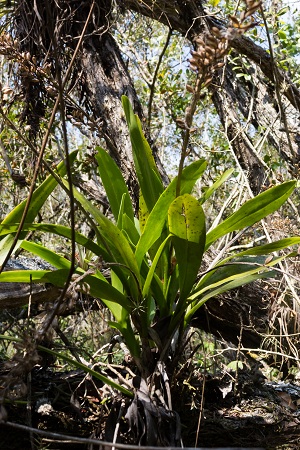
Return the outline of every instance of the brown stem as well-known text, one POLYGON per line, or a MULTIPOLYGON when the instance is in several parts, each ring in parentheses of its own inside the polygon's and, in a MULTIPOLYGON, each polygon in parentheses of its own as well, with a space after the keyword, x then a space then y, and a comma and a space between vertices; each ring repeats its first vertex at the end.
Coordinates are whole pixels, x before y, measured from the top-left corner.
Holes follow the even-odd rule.
POLYGON ((181 183, 182 173, 184 166, 185 158, 189 155, 188 147, 190 138, 191 130, 193 119, 198 103, 200 99, 202 86, 203 82, 205 79, 205 73, 197 74, 197 76, 195 88, 195 92, 193 93, 191 101, 185 112, 185 128, 183 140, 179 165, 178 170, 176 190, 176 197, 180 196, 181 183))

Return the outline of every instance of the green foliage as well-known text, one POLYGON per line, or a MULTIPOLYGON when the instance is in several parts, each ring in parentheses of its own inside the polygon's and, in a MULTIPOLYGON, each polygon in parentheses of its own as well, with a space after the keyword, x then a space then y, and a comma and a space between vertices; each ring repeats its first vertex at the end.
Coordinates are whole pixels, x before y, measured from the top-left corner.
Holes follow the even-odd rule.
POLYGON ((115 219, 117 221, 121 212, 120 208, 122 205, 122 214, 126 214, 128 218, 132 221, 134 220, 134 214, 132 205, 129 193, 125 182, 120 171, 117 166, 114 162, 110 161, 110 157, 104 149, 98 147, 98 151, 96 158, 98 163, 99 173, 103 184, 105 188, 107 193, 110 206, 115 219), (111 183, 111 180, 114 180, 114 183, 111 183))
POLYGON ((179 282, 180 299, 179 303, 183 303, 188 296, 194 284, 202 259, 205 246, 206 234, 205 216, 202 207, 192 195, 186 194, 176 198, 172 203, 169 208, 168 214, 169 230, 172 236, 172 241, 176 257, 176 262, 178 266, 179 282))
MULTIPOLYGON (((180 195, 176 197, 177 177, 164 189, 148 143, 143 134, 138 118, 134 115, 128 99, 124 97, 123 103, 130 133, 133 154, 142 200, 147 211, 146 218, 141 214, 139 218, 135 217, 127 188, 120 172, 112 158, 102 149, 98 148, 97 160, 102 181, 113 212, 114 220, 107 218, 74 187, 74 196, 79 205, 91 216, 97 231, 97 243, 79 233, 75 233, 75 241, 81 246, 103 260, 103 264, 110 269, 110 278, 105 278, 100 269, 96 268, 85 271, 77 266, 76 272, 78 288, 89 291, 91 295, 102 300, 114 316, 111 326, 119 330, 142 376, 146 377, 151 369, 151 363, 148 359, 153 347, 157 347, 162 361, 170 354, 170 344, 177 331, 182 332, 189 324, 197 309, 213 296, 258 279, 275 275, 273 268, 281 258, 277 257, 269 261, 264 256, 300 242, 300 238, 290 238, 259 247, 255 247, 239 253, 229 255, 199 276, 205 251, 221 237, 254 224, 279 208, 293 192, 296 183, 292 181, 273 187, 243 205, 233 214, 206 234, 206 218, 202 206, 213 193, 217 191, 230 175, 232 171, 228 171, 197 200, 192 192, 196 182, 204 173, 206 161, 199 160, 186 167, 181 175, 180 195), (155 325, 160 322, 166 323, 163 334, 155 325), (140 227, 139 220, 146 222, 140 227)), ((57 270, 3 272, 0 276, 0 282, 14 281, 52 283, 63 287, 70 269, 70 261, 43 246, 24 241, 19 243, 23 248, 51 263, 57 270)), ((71 230, 60 225, 36 224, 33 221, 39 209, 56 184, 56 180, 49 176, 43 186, 43 196, 40 200, 41 191, 37 190, 31 213, 23 230, 24 235, 33 229, 71 238, 71 230)), ((21 205, 7 216, 0 227, 0 236, 13 236, 20 216, 21 205)))
POLYGON ((139 118, 134 113, 127 97, 123 96, 122 101, 130 134, 135 167, 140 189, 142 195, 148 210, 150 212, 157 201, 159 196, 163 191, 163 184, 157 168, 149 145, 143 134, 141 124, 139 118))
MULTIPOLYGON (((47 199, 57 185, 57 181, 50 175, 35 191, 32 197, 28 212, 27 211, 26 220, 28 223, 33 222, 47 199)), ((26 205, 26 200, 24 200, 5 217, 2 223, 3 225, 10 224, 14 224, 20 222, 26 205)), ((2 264, 13 242, 14 238, 14 234, 9 234, 0 241, 0 265, 2 264)), ((66 175, 66 166, 64 162, 61 162, 57 168, 57 174, 62 177, 66 175)), ((15 248, 17 248, 25 237, 27 232, 22 232, 18 243, 15 248)), ((76 156, 76 152, 73 152, 70 156, 70 163, 74 162, 76 156)))

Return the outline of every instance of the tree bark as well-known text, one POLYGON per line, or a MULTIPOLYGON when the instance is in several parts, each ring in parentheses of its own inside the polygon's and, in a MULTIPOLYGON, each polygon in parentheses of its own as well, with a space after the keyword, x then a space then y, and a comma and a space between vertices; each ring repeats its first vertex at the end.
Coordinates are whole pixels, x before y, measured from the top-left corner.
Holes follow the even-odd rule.
POLYGON ((123 62, 118 48, 113 38, 108 32, 101 36, 92 36, 85 41, 80 61, 86 90, 86 96, 95 119, 100 119, 101 134, 104 138, 108 149, 111 155, 122 169, 123 175, 132 194, 136 202, 138 201, 138 194, 131 149, 131 143, 129 134, 121 101, 122 94, 128 96, 135 110, 141 118, 142 110, 127 70, 123 62))
POLYGON ((250 188, 255 196, 261 191, 262 186, 266 180, 265 169, 261 160, 256 153, 251 139, 247 134, 247 127, 241 122, 235 106, 239 100, 234 88, 234 82, 235 76, 232 72, 232 77, 225 77, 221 87, 220 77, 216 77, 216 82, 209 88, 212 95, 212 100, 225 131, 228 141, 231 146, 242 169, 247 175, 250 188))
POLYGON ((27 284, 23 283, 9 283, 1 282, 0 303, 0 315, 3 310, 15 309, 29 304, 29 303, 33 304, 38 303, 42 304, 46 302, 53 302, 57 299, 59 295, 60 289, 54 286, 50 285, 47 286, 43 285, 35 285, 31 286, 27 284))

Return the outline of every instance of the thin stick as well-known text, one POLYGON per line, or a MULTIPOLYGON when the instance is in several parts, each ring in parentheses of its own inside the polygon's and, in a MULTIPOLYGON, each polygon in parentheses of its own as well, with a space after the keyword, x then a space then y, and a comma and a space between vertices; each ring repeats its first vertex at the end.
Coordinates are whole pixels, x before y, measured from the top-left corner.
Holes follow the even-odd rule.
POLYGON ((151 125, 152 109, 153 98, 154 96, 155 84, 157 79, 158 73, 162 60, 167 49, 172 35, 172 29, 169 29, 166 41, 163 48, 161 53, 159 56, 158 60, 152 80, 150 84, 150 93, 148 105, 148 119, 147 119, 149 131, 150 132, 151 125))
POLYGON ((205 359, 205 364, 203 376, 203 381, 201 395, 201 401, 200 405, 199 416, 198 420, 196 436, 195 445, 194 447, 196 448, 198 443, 199 436, 201 423, 203 414, 204 401, 205 385, 206 379, 205 374, 206 376, 206 361, 205 359))

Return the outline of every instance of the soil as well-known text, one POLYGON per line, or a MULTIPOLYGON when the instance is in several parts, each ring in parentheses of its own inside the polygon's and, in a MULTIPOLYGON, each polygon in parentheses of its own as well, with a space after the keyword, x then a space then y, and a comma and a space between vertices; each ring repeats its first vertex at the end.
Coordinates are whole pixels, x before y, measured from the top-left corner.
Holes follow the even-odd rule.
MULTIPOLYGON (((217 376, 203 375, 202 370, 188 370, 177 375, 173 381, 172 391, 173 399, 173 409, 179 413, 182 426, 182 440, 185 447, 240 447, 272 449, 300 449, 300 384, 296 382, 267 382, 263 376, 248 369, 240 370, 237 377, 235 373, 224 373, 217 376)), ((28 429, 13 429, 12 423, 21 424, 37 429, 75 437, 93 438, 111 442, 118 422, 118 442, 130 444, 137 444, 124 417, 131 400, 125 400, 108 388, 80 371, 60 372, 51 368, 41 368, 36 366, 27 381, 27 393, 25 397, 5 404, 9 422, 0 424, 0 450, 31 449, 84 449, 99 448, 80 443, 63 443, 63 436, 59 440, 30 433, 28 429)))

